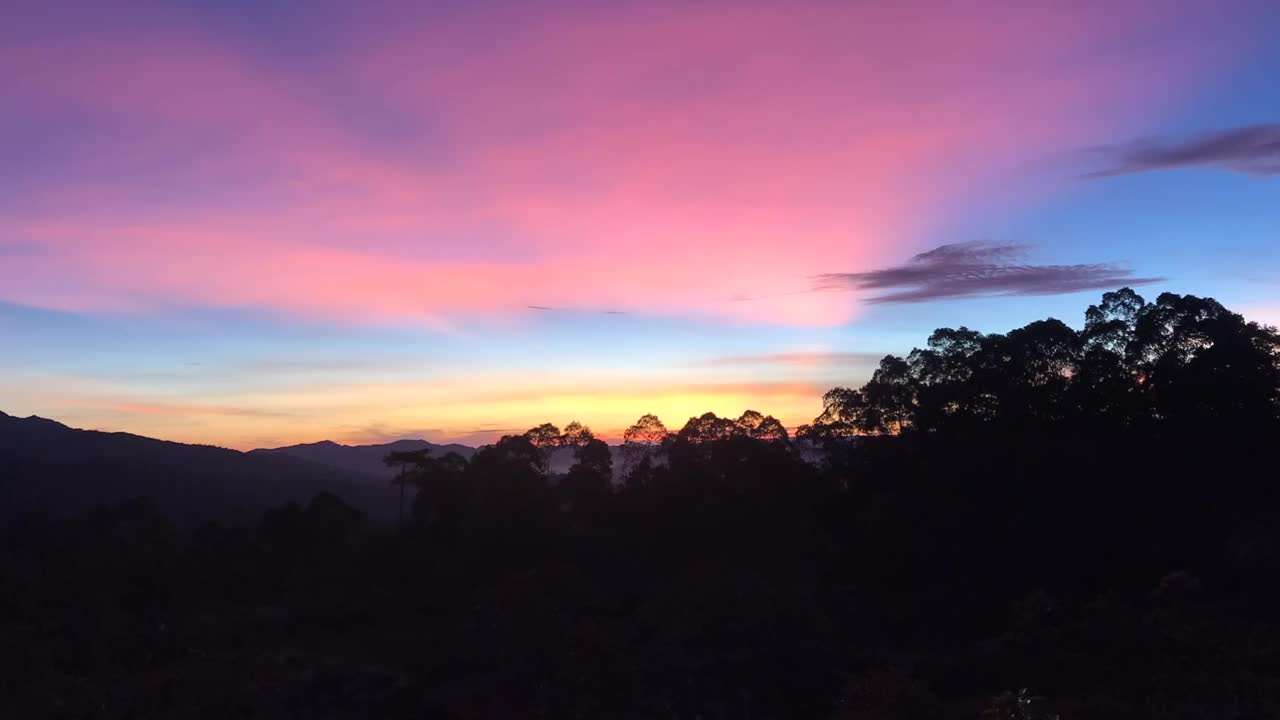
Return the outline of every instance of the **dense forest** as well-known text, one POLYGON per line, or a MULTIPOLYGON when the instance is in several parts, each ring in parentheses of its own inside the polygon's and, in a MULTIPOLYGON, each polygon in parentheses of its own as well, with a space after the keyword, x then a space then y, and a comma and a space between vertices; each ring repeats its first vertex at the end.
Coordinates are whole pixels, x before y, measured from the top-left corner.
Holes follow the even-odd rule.
POLYGON ((778 420, 749 410, 736 420, 703 414, 673 431, 648 414, 626 431, 617 467, 609 446, 580 424, 537 427, 478 450, 473 457, 417 451, 388 455, 405 499, 401 523, 373 523, 332 492, 241 518, 181 527, 143 497, 66 519, 30 515, 0 533, 0 716, 19 718, 843 718, 1235 718, 1280 718, 1280 493, 1275 470, 1280 437, 1280 335, 1205 298, 1164 293, 1153 304, 1125 288, 1088 307, 1081 330, 1047 319, 999 335, 944 327, 906 357, 886 356, 866 385, 828 391, 821 416, 791 434, 778 420), (548 455, 569 446, 577 459, 565 474, 549 472, 548 455))

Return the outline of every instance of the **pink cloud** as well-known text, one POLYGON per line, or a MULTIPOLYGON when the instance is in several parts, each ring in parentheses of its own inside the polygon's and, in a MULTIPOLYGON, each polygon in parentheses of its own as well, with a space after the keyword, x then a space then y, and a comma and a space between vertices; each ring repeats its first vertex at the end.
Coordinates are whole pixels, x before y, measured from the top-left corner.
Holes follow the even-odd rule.
POLYGON ((1032 181, 1008 185, 1030 159, 1139 128, 1140 116, 1168 106, 1230 59, 1208 4, 1170 13, 1167 3, 843 3, 734 3, 610 5, 504 18, 477 12, 444 21, 399 24, 329 67, 297 69, 274 64, 198 33, 90 35, 54 53, 40 41, 0 51, 6 66, 24 68, 14 85, 29 113, 73 113, 112 130, 80 145, 79 165, 32 191, 27 205, 0 222, 0 229, 41 249, 0 265, 0 299, 72 310, 140 310, 168 304, 256 307, 319 318, 424 322, 444 326, 475 315, 502 316, 532 304, 809 325, 841 323, 855 311, 847 296, 805 292, 813 275, 882 267, 945 237, 948 221, 963 210, 1027 202, 1048 189, 1032 181), (390 115, 413 131, 394 139, 377 132, 374 114, 390 115), (1162 43, 1180 28, 1202 32, 1200 43, 1162 43), (355 91, 378 97, 378 108, 352 104, 355 91))

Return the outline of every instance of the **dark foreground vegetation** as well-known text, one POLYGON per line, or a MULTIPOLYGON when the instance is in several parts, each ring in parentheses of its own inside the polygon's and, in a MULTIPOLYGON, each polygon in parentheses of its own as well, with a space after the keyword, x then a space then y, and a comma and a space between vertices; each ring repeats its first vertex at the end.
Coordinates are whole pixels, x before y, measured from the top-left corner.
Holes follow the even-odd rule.
POLYGON ((650 415, 628 431, 621 466, 586 428, 542 426, 482 449, 472 457, 395 454, 407 492, 403 527, 378 527, 332 494, 269 510, 259 518, 178 529, 143 499, 66 520, 29 519, 0 535, 0 716, 19 718, 937 718, 1280 718, 1280 531, 1276 463, 1280 437, 1280 337, 1206 299, 1166 294, 1151 305, 1124 289, 1089 307, 1083 332, 1049 319, 998 336, 944 328, 906 358, 888 357, 865 387, 828 392, 823 414, 793 438, 773 419, 748 412, 735 421, 704 414, 671 434, 650 415), (564 475, 547 477, 548 452, 576 446, 578 462, 564 475))

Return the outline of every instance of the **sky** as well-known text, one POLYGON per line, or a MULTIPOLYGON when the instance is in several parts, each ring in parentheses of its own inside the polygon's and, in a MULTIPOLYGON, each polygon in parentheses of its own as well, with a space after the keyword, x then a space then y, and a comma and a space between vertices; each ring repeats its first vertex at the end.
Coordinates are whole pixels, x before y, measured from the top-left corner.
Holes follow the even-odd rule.
POLYGON ((479 443, 541 423, 580 420, 609 438, 649 411, 675 427, 704 410, 734 416, 751 407, 795 427, 818 414, 825 389, 864 382, 885 353, 905 353, 943 325, 999 332, 1049 316, 1079 327, 1085 307, 1105 291, 1130 284, 1150 299, 1165 291, 1212 296, 1254 320, 1280 322, 1280 4, 1268 0, 838 1, 458 2, 78 2, 10 0, 0 10, 0 411, 47 416, 71 425, 245 449, 327 439, 363 444, 405 437, 479 443))

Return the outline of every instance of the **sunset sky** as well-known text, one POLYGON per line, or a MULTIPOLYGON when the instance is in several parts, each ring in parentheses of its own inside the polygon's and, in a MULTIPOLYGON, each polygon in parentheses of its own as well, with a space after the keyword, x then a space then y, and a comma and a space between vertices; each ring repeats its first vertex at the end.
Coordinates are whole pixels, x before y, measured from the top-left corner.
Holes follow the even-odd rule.
POLYGON ((692 414, 760 409, 791 426, 811 420, 829 386, 864 382, 880 356, 922 344, 933 327, 962 324, 994 332, 1052 315, 1076 326, 1102 291, 1133 283, 1149 300, 1165 290, 1209 295, 1254 319, 1280 323, 1280 3, 1270 0, 1011 2, 1004 0, 576 2, 24 2, 0 7, 0 411, 48 416, 68 424, 246 449, 310 441, 376 442, 403 437, 478 443, 543 422, 582 421, 608 437, 650 411, 677 428, 692 414))

